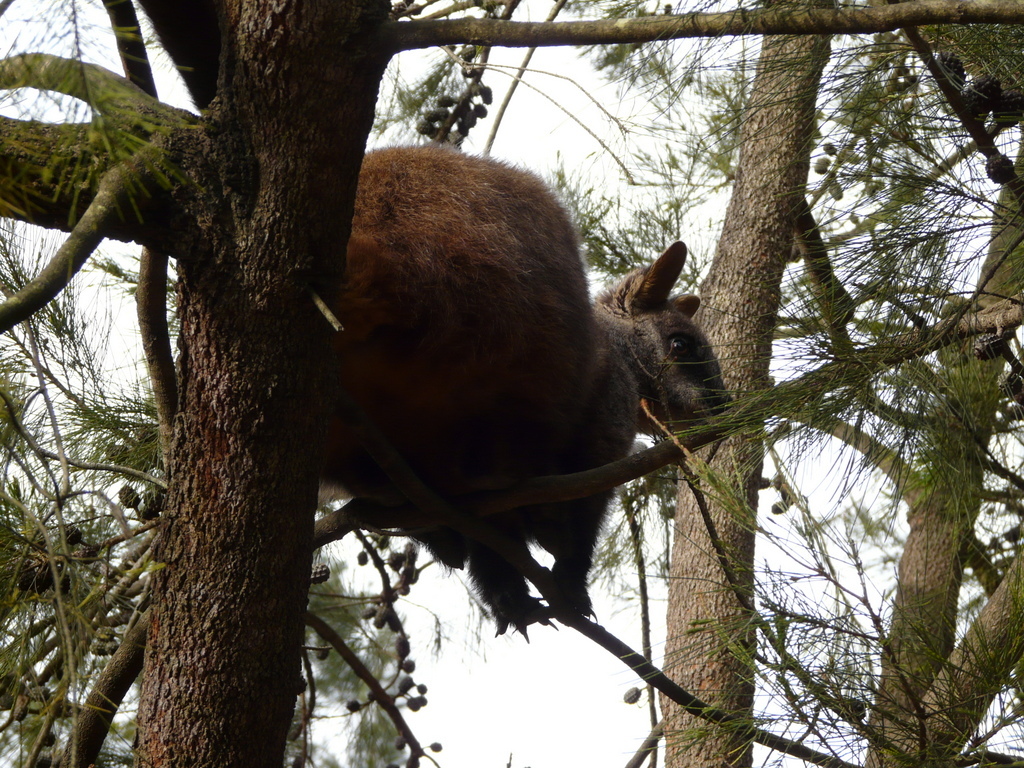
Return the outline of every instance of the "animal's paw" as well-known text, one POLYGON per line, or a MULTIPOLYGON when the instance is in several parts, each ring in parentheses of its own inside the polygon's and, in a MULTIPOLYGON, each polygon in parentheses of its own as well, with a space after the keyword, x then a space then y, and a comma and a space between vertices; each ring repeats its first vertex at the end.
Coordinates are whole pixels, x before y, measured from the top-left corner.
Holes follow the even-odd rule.
POLYGON ((560 586, 567 605, 573 612, 588 618, 595 618, 591 600, 585 583, 576 585, 563 581, 558 585, 560 586))
POLYGON ((531 597, 527 597, 516 601, 516 606, 493 606, 493 617, 497 627, 496 636, 504 634, 510 626, 517 631, 529 642, 527 628, 532 624, 538 624, 553 626, 550 621, 551 615, 550 609, 538 599, 531 597))

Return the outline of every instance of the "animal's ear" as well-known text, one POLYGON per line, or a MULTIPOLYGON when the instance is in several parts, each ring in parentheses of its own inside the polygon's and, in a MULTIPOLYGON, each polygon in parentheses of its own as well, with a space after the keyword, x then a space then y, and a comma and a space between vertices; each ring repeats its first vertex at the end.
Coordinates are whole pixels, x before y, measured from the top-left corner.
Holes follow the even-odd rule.
POLYGON ((699 307, 701 301, 699 296, 691 294, 684 294, 673 299, 673 303, 678 310, 689 318, 693 316, 699 307))
POLYGON ((668 247, 665 251, 651 266, 645 274, 633 297, 633 310, 642 310, 659 306, 668 301, 670 293, 684 266, 687 254, 687 249, 684 243, 677 241, 668 247))

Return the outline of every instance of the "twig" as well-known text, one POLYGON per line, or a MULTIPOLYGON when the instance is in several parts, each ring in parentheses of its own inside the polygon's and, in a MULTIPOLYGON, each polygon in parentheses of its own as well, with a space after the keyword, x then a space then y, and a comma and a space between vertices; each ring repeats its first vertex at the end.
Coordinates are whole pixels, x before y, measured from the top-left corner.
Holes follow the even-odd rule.
MULTIPOLYGON (((649 658, 653 657, 651 636, 650 603, 647 585, 646 565, 644 555, 642 530, 636 514, 630 505, 622 505, 627 507, 625 511, 634 553, 634 559, 637 572, 641 619, 641 645, 643 654, 649 658)), ((659 724, 656 698, 653 688, 648 684, 649 699, 648 703, 650 722, 653 729, 657 730, 659 724)), ((646 757, 651 757, 653 766, 657 758, 656 750, 657 740, 645 750, 641 748, 646 757)))
MULTIPOLYGON (((934 79, 940 90, 965 130, 974 142, 978 151, 988 159, 1002 155, 995 145, 994 138, 999 132, 998 128, 992 135, 987 131, 983 123, 970 112, 959 92, 933 56, 931 47, 916 28, 909 26, 902 30, 934 79)), ((1013 194, 1019 207, 1024 207, 1024 182, 1015 174, 1007 185, 1013 194)))
MULTIPOLYGON (((138 322, 157 412, 159 437, 165 466, 170 467, 174 417, 177 411, 177 380, 167 321, 167 306, 166 302, 168 257, 165 253, 143 248, 140 257, 136 301, 138 322)), ((134 4, 131 0, 112 0, 105 4, 115 35, 123 70, 130 81, 151 97, 157 98, 157 90, 134 4)))
MULTIPOLYGON (((726 580, 741 606, 750 613, 754 614, 754 608, 751 602, 749 586, 743 586, 732 567, 730 560, 723 546, 704 494, 699 488, 695 474, 687 464, 687 459, 692 458, 692 452, 682 445, 668 427, 658 419, 650 409, 646 399, 641 399, 641 406, 647 419, 658 426, 679 449, 681 454, 678 466, 696 502, 709 537, 726 580)), ((649 652, 645 651, 649 657, 649 652)))
POLYGON ((821 308, 823 317, 834 341, 846 350, 852 350, 853 344, 845 326, 853 319, 856 308, 855 303, 835 274, 817 222, 805 197, 800 203, 794 223, 797 248, 801 251, 821 308))
POLYGON ((57 493, 57 502, 55 508, 59 514, 65 498, 70 494, 70 474, 68 458, 64 448, 64 443, 58 419, 43 371, 43 365, 33 324, 28 324, 27 331, 31 361, 39 384, 39 393, 44 405, 53 435, 53 442, 56 448, 55 454, 61 468, 61 480, 57 493))
POLYGON ((308 290, 316 306, 335 331, 340 332, 344 331, 344 327, 331 308, 319 295, 317 292, 310 287, 308 290))
MULTIPOLYGON (((599 135, 572 111, 563 104, 544 91, 523 79, 520 74, 504 72, 516 68, 511 66, 477 63, 464 65, 469 69, 486 69, 505 74, 512 78, 514 83, 520 83, 549 101, 588 134, 601 148, 605 150, 621 170, 628 184, 632 185, 636 183, 634 177, 626 164, 599 135)), ((597 99, 584 91, 594 104, 615 123, 619 123, 597 99)), ((555 73, 533 70, 539 73, 566 80, 584 90, 573 78, 555 73)))

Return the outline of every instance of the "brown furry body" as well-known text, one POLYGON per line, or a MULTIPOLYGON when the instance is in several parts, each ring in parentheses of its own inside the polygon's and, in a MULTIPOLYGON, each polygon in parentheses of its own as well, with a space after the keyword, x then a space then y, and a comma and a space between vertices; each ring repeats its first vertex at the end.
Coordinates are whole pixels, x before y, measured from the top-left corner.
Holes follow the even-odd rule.
MULTIPOLYGON (((344 329, 336 343, 342 386, 355 398, 424 481, 444 496, 503 487, 528 477, 573 472, 607 463, 627 454, 639 426, 639 396, 651 397, 663 418, 684 421, 703 417, 725 401, 716 363, 704 337, 690 318, 698 303, 695 296, 672 301, 667 294, 686 256, 681 244, 653 280, 645 270, 635 273, 602 299, 596 312, 590 302, 575 230, 562 206, 536 177, 499 163, 435 147, 385 149, 367 155, 361 172, 344 286, 336 307, 344 329), (674 359, 685 345, 686 360, 674 359)), ((579 610, 590 612, 586 580, 609 494, 597 497, 513 511, 491 521, 511 534, 540 544, 555 556, 554 574, 579 610)), ((462 567, 466 562, 479 593, 503 632, 510 622, 523 631, 539 608, 522 577, 495 553, 445 528, 417 535, 447 566, 462 567)), ((349 494, 395 504, 403 499, 340 419, 331 426, 323 473, 325 487, 339 487, 349 494)))

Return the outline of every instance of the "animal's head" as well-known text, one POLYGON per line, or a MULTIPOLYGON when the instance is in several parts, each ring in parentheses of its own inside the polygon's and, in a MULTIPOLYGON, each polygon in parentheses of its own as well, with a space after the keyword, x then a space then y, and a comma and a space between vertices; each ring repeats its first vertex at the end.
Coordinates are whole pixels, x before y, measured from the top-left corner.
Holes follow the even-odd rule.
MULTIPOLYGON (((597 306, 615 340, 617 348, 625 353, 625 363, 637 380, 640 397, 647 401, 650 412, 658 422, 672 429, 710 416, 730 402, 725 392, 717 359, 705 335, 692 318, 700 305, 700 297, 690 294, 672 296, 672 290, 685 264, 687 249, 683 243, 675 242, 650 266, 635 271, 624 278, 616 287, 599 297, 597 306)), ((653 434, 663 434, 663 429, 642 413, 639 428, 653 434)))

